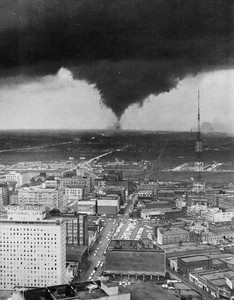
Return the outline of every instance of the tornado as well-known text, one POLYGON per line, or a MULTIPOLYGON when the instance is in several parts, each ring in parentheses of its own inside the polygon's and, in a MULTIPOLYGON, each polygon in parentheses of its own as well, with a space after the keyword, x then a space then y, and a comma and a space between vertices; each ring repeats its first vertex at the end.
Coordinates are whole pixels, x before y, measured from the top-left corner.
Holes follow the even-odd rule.
POLYGON ((119 121, 129 106, 135 104, 141 107, 149 96, 169 92, 177 86, 179 82, 187 76, 218 69, 233 68, 234 64, 234 2, 229 0, 117 0, 113 1, 105 0, 14 0, 8 1, 0 0, 0 77, 12 76, 19 74, 27 75, 27 78, 54 74, 62 67, 68 68, 72 73, 75 79, 84 80, 98 90, 102 101, 105 106, 111 109, 119 121))

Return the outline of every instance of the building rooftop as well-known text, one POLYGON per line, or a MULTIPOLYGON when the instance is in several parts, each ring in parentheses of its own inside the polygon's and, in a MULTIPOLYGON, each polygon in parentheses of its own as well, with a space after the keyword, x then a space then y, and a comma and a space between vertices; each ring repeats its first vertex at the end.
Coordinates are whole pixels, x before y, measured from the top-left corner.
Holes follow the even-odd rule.
POLYGON ((160 232, 165 235, 173 235, 184 234, 188 234, 190 233, 186 230, 179 227, 161 228, 163 227, 159 228, 160 232))
POLYGON ((210 281, 212 280, 219 279, 223 279, 224 277, 228 277, 229 279, 229 277, 233 278, 234 276, 234 271, 233 271, 229 270, 231 271, 225 272, 221 271, 221 272, 214 273, 214 272, 207 274, 201 274, 199 275, 206 279, 210 281))
POLYGON ((39 186, 37 185, 38 186, 23 187, 19 189, 20 193, 21 191, 36 192, 50 192, 57 191, 58 189, 58 187, 44 187, 40 185, 39 186))
POLYGON ((209 258, 205 256, 194 256, 190 257, 186 257, 180 258, 182 260, 187 263, 189 262, 200 261, 207 261, 209 258))
POLYGON ((219 252, 217 253, 213 253, 209 254, 209 257, 212 259, 225 259, 230 257, 234 257, 234 255, 229 253, 225 253, 219 252))
MULTIPOLYGON (((224 274, 226 274, 225 276, 231 271, 230 268, 226 268, 221 271, 221 270, 212 269, 204 270, 195 270, 191 273, 192 275, 197 277, 199 276, 203 276, 211 274, 220 274, 221 272, 222 276, 220 275, 221 278, 225 278, 224 277, 224 274)), ((217 279, 219 278, 215 278, 213 279, 217 279)))
POLYGON ((224 262, 220 259, 213 259, 212 262, 213 267, 215 265, 219 265, 223 263, 224 262))
MULTIPOLYGON (((105 282, 104 285, 105 291, 101 287, 100 281, 90 281, 88 282, 81 282, 72 284, 53 286, 41 288, 30 288, 22 290, 18 290, 21 295, 22 299, 29 300, 39 300, 43 299, 47 300, 62 299, 78 299, 76 300, 90 299, 109 298, 107 293, 109 288, 113 287, 113 285, 108 286, 105 282)), ((122 294, 129 294, 122 289, 117 288, 117 293, 122 294)))
POLYGON ((152 194, 152 190, 140 190, 139 189, 138 194, 140 193, 147 194, 149 194, 147 193, 152 194))
POLYGON ((142 212, 152 212, 160 214, 164 214, 170 212, 180 212, 183 210, 173 207, 164 207, 166 208, 160 207, 161 208, 157 207, 159 208, 155 207, 151 207, 153 208, 142 208, 142 212))
POLYGON ((66 245, 66 261, 73 261, 80 262, 82 257, 82 256, 87 249, 87 246, 72 246, 66 245))
POLYGON ((114 200, 118 200, 120 198, 119 195, 115 194, 107 194, 107 195, 100 198, 102 200, 111 200, 109 199, 114 200))
POLYGON ((174 254, 174 256, 178 256, 180 252, 184 252, 188 253, 192 251, 196 251, 196 254, 204 254, 204 250, 205 251, 209 252, 209 256, 211 251, 213 252, 217 252, 214 254, 217 255, 220 253, 220 250, 216 247, 214 245, 202 244, 197 244, 193 242, 183 242, 183 244, 182 245, 178 247, 178 243, 161 245, 159 246, 163 249, 164 249, 167 254, 174 254))
POLYGON ((147 251, 156 252, 154 251, 160 252, 164 252, 164 250, 157 246, 158 245, 144 243, 144 241, 140 240, 139 241, 133 240, 112 240, 109 245, 108 247, 108 251, 114 250, 129 251, 135 251, 133 252, 141 251, 145 252, 147 251))
POLYGON ((212 280, 212 283, 216 285, 217 286, 221 287, 225 286, 227 289, 226 280, 227 279, 223 278, 221 279, 216 279, 212 280))
POLYGON ((75 184, 69 184, 65 186, 67 187, 65 188, 82 188, 83 190, 84 186, 85 185, 75 184))

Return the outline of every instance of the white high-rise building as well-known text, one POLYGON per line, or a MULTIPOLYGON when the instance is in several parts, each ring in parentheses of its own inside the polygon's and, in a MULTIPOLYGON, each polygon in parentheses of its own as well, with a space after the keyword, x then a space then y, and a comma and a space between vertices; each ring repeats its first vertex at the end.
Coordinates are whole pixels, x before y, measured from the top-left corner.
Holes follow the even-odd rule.
POLYGON ((5 181, 8 182, 16 182, 16 186, 19 187, 25 184, 30 183, 30 177, 28 172, 20 172, 12 171, 6 174, 5 175, 5 181))
POLYGON ((9 205, 7 208, 7 219, 0 218, 0 289, 11 289, 15 286, 27 286, 42 287, 50 285, 64 284, 66 280, 66 233, 65 224, 61 218, 55 220, 45 219, 45 207, 37 205, 29 205, 21 206, 9 205))

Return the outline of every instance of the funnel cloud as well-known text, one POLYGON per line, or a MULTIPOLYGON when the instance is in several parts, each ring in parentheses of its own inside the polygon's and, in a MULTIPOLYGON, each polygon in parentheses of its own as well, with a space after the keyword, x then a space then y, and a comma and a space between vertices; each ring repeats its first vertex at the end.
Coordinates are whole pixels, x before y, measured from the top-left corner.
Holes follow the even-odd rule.
POLYGON ((176 87, 179 81, 189 75, 194 75, 202 71, 220 68, 233 67, 234 55, 234 1, 226 0, 118 0, 113 1, 105 0, 18 0, 6 1, 0 0, 0 76, 3 77, 18 73, 24 73, 31 76, 42 76, 48 74, 55 74, 62 67, 68 68, 72 71, 74 78, 82 79, 91 84, 99 91, 103 103, 112 110, 118 119, 131 104, 143 105, 145 99, 149 96, 167 92, 176 87))

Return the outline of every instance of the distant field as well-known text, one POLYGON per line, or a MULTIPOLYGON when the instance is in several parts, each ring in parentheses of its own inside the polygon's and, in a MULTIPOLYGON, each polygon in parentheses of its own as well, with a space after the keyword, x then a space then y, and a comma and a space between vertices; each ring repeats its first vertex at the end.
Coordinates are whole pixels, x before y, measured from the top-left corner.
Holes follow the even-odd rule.
MULTIPOLYGON (((192 177, 195 181, 197 177, 197 173, 193 172, 174 172, 168 171, 170 172, 166 172, 160 171, 162 172, 155 172, 155 174, 151 174, 150 178, 154 179, 155 177, 161 180, 162 181, 184 181, 193 183, 192 182, 192 177)), ((234 172, 202 172, 201 174, 201 178, 203 182, 217 184, 234 183, 234 172)))

